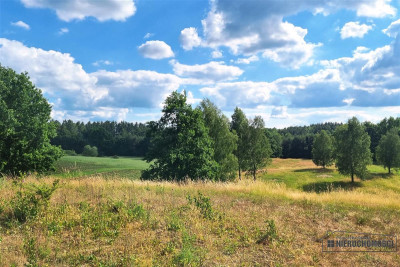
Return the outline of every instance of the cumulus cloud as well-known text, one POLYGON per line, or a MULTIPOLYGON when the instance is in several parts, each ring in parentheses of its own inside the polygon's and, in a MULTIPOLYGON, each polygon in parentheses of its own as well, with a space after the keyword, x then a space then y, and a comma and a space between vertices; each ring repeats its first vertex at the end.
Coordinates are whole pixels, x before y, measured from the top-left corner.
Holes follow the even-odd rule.
POLYGON ((255 62, 259 60, 258 56, 254 55, 252 56, 251 56, 247 58, 239 58, 239 59, 235 61, 235 63, 240 64, 250 64, 251 62, 255 62))
POLYGON ((361 24, 358 22, 347 22, 342 28, 340 32, 341 37, 342 39, 351 38, 361 38, 365 35, 372 29, 372 25, 361 24))
POLYGON ((243 70, 235 66, 229 66, 222 62, 211 61, 211 62, 204 64, 188 65, 182 64, 174 60, 170 61, 173 68, 174 73, 179 76, 196 80, 199 83, 205 83, 223 81, 231 80, 235 79, 243 73, 243 70))
POLYGON ((314 49, 322 44, 307 43, 304 38, 307 34, 307 29, 296 26, 284 20, 284 17, 299 13, 305 10, 312 10, 316 13, 328 14, 343 8, 356 11, 358 16, 381 17, 395 14, 396 9, 390 5, 390 0, 362 0, 358 1, 338 0, 326 0, 316 1, 300 0, 294 5, 284 5, 281 0, 259 1, 250 1, 240 0, 232 2, 231 0, 210 0, 210 10, 207 15, 202 21, 202 39, 193 28, 187 28, 182 31, 181 38, 182 45, 188 50, 200 45, 216 49, 220 47, 227 47, 233 54, 250 56, 259 54, 288 68, 298 68, 303 64, 311 64, 314 49), (195 40, 192 45, 191 40, 195 40))
POLYGON ((137 70, 120 70, 113 72, 102 70, 88 74, 80 64, 76 63, 71 55, 54 51, 25 46, 21 42, 0 38, 0 60, 3 66, 8 66, 19 72, 27 72, 37 87, 42 89, 45 95, 53 105, 53 118, 63 119, 68 118, 80 120, 85 119, 124 119, 128 111, 134 108, 159 108, 166 96, 170 94, 173 90, 177 90, 184 81, 175 75, 158 73, 153 71, 137 70))
POLYGON ((258 104, 265 104, 271 102, 271 92, 276 91, 276 87, 272 84, 265 82, 261 82, 243 81, 241 82, 219 83, 214 86, 201 88, 200 91, 207 97, 208 97, 214 101, 220 106, 227 108, 232 108, 236 106, 247 107, 251 107, 258 104))
POLYGON ((21 0, 25 7, 30 8, 46 8, 53 9, 61 20, 70 21, 75 19, 82 20, 88 17, 93 17, 100 21, 113 20, 120 21, 124 21, 136 12, 136 8, 133 0, 103 0, 101 1, 81 0, 61 1, 45 0, 21 0))
POLYGON ((271 112, 271 117, 276 118, 288 118, 287 106, 276 106, 278 107, 274 107, 271 112))
POLYGON ((181 31, 180 38, 181 46, 182 46, 184 50, 192 50, 193 48, 201 45, 201 40, 197 32, 197 29, 192 27, 188 28, 186 28, 181 31))
POLYGON ((217 50, 216 50, 214 51, 213 51, 211 55, 213 59, 214 58, 221 58, 223 56, 221 51, 217 50))
POLYGON ((398 34, 400 31, 400 18, 399 20, 392 22, 387 29, 385 29, 382 31, 390 37, 396 38, 398 34))
POLYGON ((15 22, 11 22, 11 25, 14 26, 22 28, 26 30, 30 30, 30 26, 26 23, 22 21, 19 21, 15 22))
POLYGON ((170 46, 164 42, 156 40, 157 41, 148 41, 140 46, 139 46, 138 50, 144 57, 154 59, 162 59, 167 58, 174 57, 174 54, 170 46))
POLYGON ((99 105, 105 106, 118 107, 156 107, 173 91, 178 89, 182 81, 177 76, 170 74, 163 74, 152 71, 142 70, 138 70, 134 71, 130 70, 119 70, 115 72, 101 70, 90 74, 97 79, 96 87, 103 88, 108 91, 107 97, 99 100, 99 105))

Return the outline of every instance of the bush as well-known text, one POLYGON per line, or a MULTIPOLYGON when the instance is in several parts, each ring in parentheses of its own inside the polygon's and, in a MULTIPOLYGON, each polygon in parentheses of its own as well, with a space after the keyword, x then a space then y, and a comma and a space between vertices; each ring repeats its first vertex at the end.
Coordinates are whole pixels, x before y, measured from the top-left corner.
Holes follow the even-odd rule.
POLYGON ((96 146, 91 147, 90 145, 86 145, 83 150, 82 155, 92 157, 97 157, 98 155, 98 150, 96 146))
POLYGON ((64 150, 64 154, 68 156, 77 156, 77 153, 73 150, 64 150))

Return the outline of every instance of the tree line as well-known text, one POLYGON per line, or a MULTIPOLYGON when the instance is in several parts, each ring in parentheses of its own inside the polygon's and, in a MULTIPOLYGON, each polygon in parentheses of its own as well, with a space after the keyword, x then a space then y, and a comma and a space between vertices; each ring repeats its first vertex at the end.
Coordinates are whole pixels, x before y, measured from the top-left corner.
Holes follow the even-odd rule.
POLYGON ((363 177, 366 172, 366 165, 374 160, 384 165, 389 171, 400 166, 400 142, 398 130, 400 126, 400 118, 386 118, 376 124, 368 122, 361 123, 354 117, 345 124, 329 123, 298 127, 289 127, 281 130, 265 128, 263 119, 259 116, 249 119, 240 108, 236 107, 230 120, 210 100, 204 99, 196 109, 186 102, 186 95, 174 92, 164 101, 163 114, 159 121, 152 121, 145 124, 111 121, 82 123, 69 120, 61 122, 50 120, 51 107, 38 88, 31 82, 27 73, 16 74, 14 70, 0 66, 0 173, 19 175, 30 171, 43 172, 49 170, 55 161, 63 155, 61 148, 65 151, 105 156, 121 155, 126 156, 144 156, 147 161, 151 163, 150 168, 143 172, 142 179, 184 180, 189 179, 208 179, 225 181, 234 179, 238 175, 240 179, 244 171, 256 179, 256 173, 267 165, 272 157, 312 158, 317 165, 328 166, 334 162, 341 173, 363 177))

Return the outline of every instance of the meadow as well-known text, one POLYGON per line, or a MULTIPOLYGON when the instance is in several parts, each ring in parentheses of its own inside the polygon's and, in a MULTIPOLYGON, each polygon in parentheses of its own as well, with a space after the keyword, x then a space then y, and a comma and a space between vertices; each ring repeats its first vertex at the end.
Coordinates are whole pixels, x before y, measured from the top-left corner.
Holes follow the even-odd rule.
POLYGON ((57 170, 43 177, 29 176, 20 181, 4 177, 0 183, 0 266, 239 266, 289 266, 369 265, 400 266, 400 252, 386 253, 321 253, 321 240, 328 230, 336 230, 388 234, 400 234, 400 174, 387 175, 381 166, 369 166, 370 174, 366 180, 350 184, 350 178, 340 175, 333 167, 325 169, 318 168, 310 160, 294 159, 274 159, 265 171, 259 172, 256 182, 249 177, 232 183, 198 182, 176 183, 139 181, 140 171, 148 165, 139 158, 91 158, 70 156, 62 158, 57 164, 57 170))

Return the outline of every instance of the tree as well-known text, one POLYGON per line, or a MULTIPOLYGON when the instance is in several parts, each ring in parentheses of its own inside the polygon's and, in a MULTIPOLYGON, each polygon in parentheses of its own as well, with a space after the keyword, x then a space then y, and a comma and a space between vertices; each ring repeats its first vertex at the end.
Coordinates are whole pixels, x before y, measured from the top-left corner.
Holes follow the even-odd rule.
POLYGON ((388 173, 391 173, 391 168, 400 167, 400 139, 397 128, 391 128, 386 135, 382 136, 381 140, 380 140, 376 150, 376 155, 378 162, 388 169, 388 173))
POLYGON ((336 165, 340 173, 346 175, 350 175, 353 183, 354 181, 354 174, 361 178, 364 178, 367 172, 367 165, 371 164, 370 139, 364 128, 360 123, 357 118, 353 117, 352 119, 349 119, 347 124, 340 126, 336 129, 334 134, 335 142, 336 165))
POLYGON ((272 154, 271 156, 275 158, 278 158, 282 156, 282 137, 279 133, 275 128, 271 129, 265 129, 265 133, 269 141, 271 146, 272 154))
POLYGON ((90 157, 97 157, 98 155, 98 150, 96 146, 85 145, 83 150, 82 155, 90 157))
POLYGON ((216 171, 216 163, 213 158, 214 154, 212 147, 212 140, 208 135, 208 131, 204 124, 203 115, 200 109, 193 109, 190 105, 186 103, 186 94, 180 94, 175 91, 166 100, 162 111, 163 115, 158 122, 150 122, 149 127, 150 145, 149 150, 145 158, 148 162, 152 162, 149 168, 142 172, 142 179, 169 180, 182 181, 186 179, 192 179, 196 180, 203 179, 214 179, 216 171))
POLYGON ((256 174, 257 170, 266 166, 270 161, 270 157, 272 153, 270 145, 268 139, 264 133, 264 121, 260 116, 256 116, 251 122, 248 129, 247 144, 247 148, 244 152, 245 157, 244 162, 244 169, 249 170, 252 175, 254 180, 256 180, 256 174))
POLYGON ((239 179, 241 179, 241 171, 245 169, 246 159, 245 152, 246 154, 247 145, 246 141, 248 134, 248 121, 245 115, 241 109, 237 107, 236 107, 232 116, 231 126, 231 130, 237 135, 238 139, 237 143, 237 147, 234 153, 237 158, 238 162, 238 165, 239 179))
POLYGON ((41 173, 50 169, 53 165, 54 161, 61 157, 62 153, 61 149, 50 144, 50 139, 56 135, 56 125, 50 121, 51 106, 43 96, 41 90, 35 87, 30 80, 27 73, 18 74, 10 68, 6 68, 0 65, 0 173, 6 173, 14 175, 19 175, 31 171, 35 171, 41 173))
POLYGON ((333 164, 334 160, 333 153, 334 148, 333 147, 333 142, 331 136, 324 130, 323 129, 320 133, 315 136, 315 138, 312 150, 312 159, 314 163, 318 166, 322 166, 324 168, 333 164))
POLYGON ((208 129, 208 133, 211 139, 214 152, 214 159, 218 165, 216 178, 223 181, 235 179, 238 162, 237 164, 237 159, 233 153, 233 152, 237 147, 237 136, 229 130, 229 119, 222 114, 222 113, 209 99, 205 99, 200 104, 200 108, 202 111, 205 124, 208 129))

